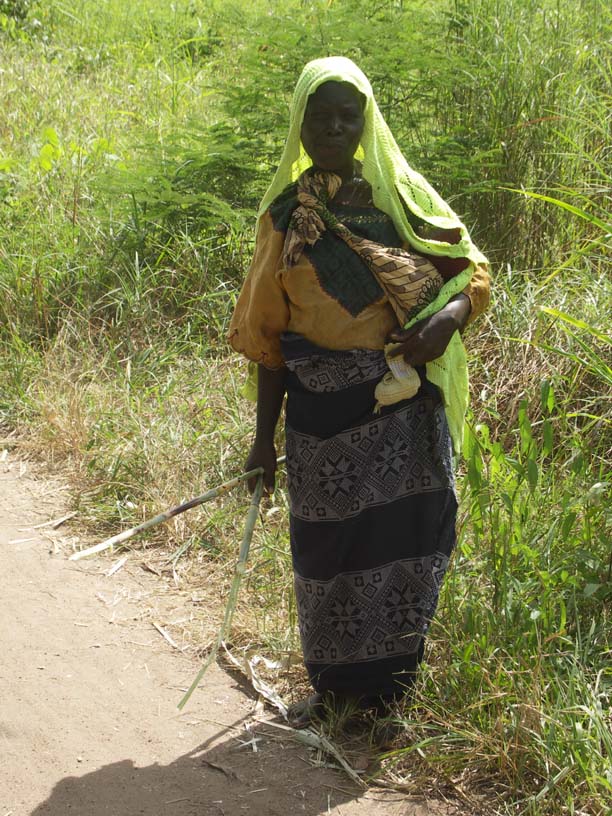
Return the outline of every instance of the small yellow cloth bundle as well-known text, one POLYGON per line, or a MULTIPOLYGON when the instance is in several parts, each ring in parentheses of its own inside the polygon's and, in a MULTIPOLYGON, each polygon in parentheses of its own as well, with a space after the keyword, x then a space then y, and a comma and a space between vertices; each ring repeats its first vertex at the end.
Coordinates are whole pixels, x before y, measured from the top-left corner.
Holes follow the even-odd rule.
POLYGON ((399 347, 400 344, 387 344, 385 348, 386 361, 390 371, 386 373, 376 387, 375 392, 375 397, 377 401, 375 412, 379 411, 382 406, 390 405, 405 399, 413 397, 418 391, 421 384, 420 378, 414 367, 405 362, 401 355, 390 357, 389 352, 399 347))

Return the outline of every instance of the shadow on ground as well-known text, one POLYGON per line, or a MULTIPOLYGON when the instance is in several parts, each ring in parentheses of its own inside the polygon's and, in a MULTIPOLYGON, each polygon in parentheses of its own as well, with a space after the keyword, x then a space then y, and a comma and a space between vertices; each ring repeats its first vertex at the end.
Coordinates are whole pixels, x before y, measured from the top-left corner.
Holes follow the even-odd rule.
POLYGON ((154 764, 137 768, 131 759, 120 760, 80 777, 66 777, 56 784, 48 799, 35 808, 30 816, 134 816, 142 814, 149 816, 238 816, 244 814, 259 816, 276 816, 334 814, 368 814, 426 814, 419 804, 410 805, 405 797, 382 793, 378 799, 364 798, 364 791, 341 774, 327 768, 316 767, 309 758, 303 746, 275 733, 270 725, 256 725, 247 733, 244 720, 238 720, 211 739, 168 765, 154 764), (248 743, 250 732, 256 741, 248 743))

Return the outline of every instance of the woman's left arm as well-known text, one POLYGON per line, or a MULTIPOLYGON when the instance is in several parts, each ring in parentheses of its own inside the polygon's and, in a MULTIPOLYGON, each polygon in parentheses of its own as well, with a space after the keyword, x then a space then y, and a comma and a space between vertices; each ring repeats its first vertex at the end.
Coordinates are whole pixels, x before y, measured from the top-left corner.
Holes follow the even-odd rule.
POLYGON ((419 366, 438 358, 444 353, 455 331, 461 331, 467 323, 472 309, 470 299, 465 293, 459 293, 449 300, 445 306, 433 315, 416 323, 407 330, 401 329, 394 330, 389 336, 388 341, 401 344, 398 348, 391 351, 390 356, 398 356, 402 354, 407 363, 414 367, 419 366))

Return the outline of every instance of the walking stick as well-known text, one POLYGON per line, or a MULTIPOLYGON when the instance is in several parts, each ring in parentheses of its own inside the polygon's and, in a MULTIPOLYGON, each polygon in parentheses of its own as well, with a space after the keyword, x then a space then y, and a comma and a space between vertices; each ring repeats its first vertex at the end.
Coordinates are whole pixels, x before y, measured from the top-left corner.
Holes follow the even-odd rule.
POLYGON ((214 660, 221 644, 226 638, 229 632, 235 608, 239 589, 242 578, 246 570, 246 563, 248 556, 254 528, 258 514, 259 506, 263 491, 263 472, 260 472, 252 497, 246 521, 245 528, 238 559, 235 568, 223 622, 218 634, 215 645, 206 659, 192 683, 178 705, 178 709, 182 710, 197 687, 203 676, 214 660))
MULTIPOLYGON (((101 552, 123 542, 148 529, 160 523, 167 521, 177 515, 227 493, 237 485, 255 476, 263 475, 263 468, 259 467, 242 474, 210 490, 205 493, 177 506, 171 508, 142 523, 137 526, 124 531, 96 545, 71 555, 69 560, 75 561, 101 552)), ((285 462, 286 456, 277 459, 277 465, 285 462)))

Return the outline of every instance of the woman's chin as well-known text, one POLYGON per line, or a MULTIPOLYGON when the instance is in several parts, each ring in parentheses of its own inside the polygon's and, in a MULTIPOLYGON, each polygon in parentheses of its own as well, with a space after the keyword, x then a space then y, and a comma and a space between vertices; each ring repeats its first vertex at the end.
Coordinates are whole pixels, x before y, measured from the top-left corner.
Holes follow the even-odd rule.
POLYGON ((352 165, 339 165, 337 161, 329 160, 324 160, 313 163, 313 167, 317 170, 320 170, 326 172, 334 173, 344 178, 346 176, 350 177, 352 174, 352 165))

